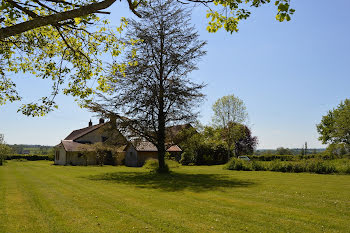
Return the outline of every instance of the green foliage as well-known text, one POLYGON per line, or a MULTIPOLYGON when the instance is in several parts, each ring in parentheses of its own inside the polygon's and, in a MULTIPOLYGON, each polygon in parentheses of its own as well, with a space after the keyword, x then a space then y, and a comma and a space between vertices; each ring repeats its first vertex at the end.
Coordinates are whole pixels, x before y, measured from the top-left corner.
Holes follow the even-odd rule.
POLYGON ((267 154, 262 154, 264 155, 255 156, 257 155, 250 156, 249 155, 250 159, 258 161, 271 161, 275 160, 288 161, 296 160, 297 156, 291 155, 285 155, 267 154))
POLYGON ((91 111, 104 115, 115 115, 119 126, 136 137, 144 138, 158 147, 159 165, 164 167, 164 162, 166 143, 166 127, 192 121, 197 115, 194 110, 204 98, 202 91, 205 85, 195 83, 187 76, 193 71, 197 69, 197 61, 206 54, 204 47, 207 42, 199 40, 199 35, 189 23, 191 14, 175 1, 153 0, 146 6, 139 7, 139 11, 143 16, 141 20, 130 19, 128 28, 125 38, 132 38, 138 42, 132 47, 127 46, 124 62, 127 66, 124 73, 115 70, 111 71, 113 81, 107 83, 113 87, 108 94, 99 93, 98 98, 86 105, 91 111), (136 53, 133 48, 137 49, 136 53))
MULTIPOLYGON (((158 172, 159 168, 159 164, 157 159, 147 159, 144 165, 142 166, 145 168, 155 172, 158 172)), ((169 173, 169 169, 172 168, 177 168, 181 165, 179 163, 173 160, 165 160, 166 168, 166 169, 169 173)))
POLYGON ((344 143, 338 144, 337 144, 331 143, 324 152, 324 155, 328 155, 334 157, 341 158, 350 153, 349 146, 345 145, 344 143))
POLYGON ((23 154, 9 154, 6 159, 8 160, 25 159, 23 160, 33 161, 46 160, 53 161, 54 159, 53 155, 41 155, 27 154, 29 155, 23 154))
POLYGON ((215 126, 222 128, 226 128, 230 122, 235 123, 242 123, 246 121, 248 116, 244 102, 240 99, 232 94, 233 95, 230 95, 224 96, 220 98, 214 103, 212 107, 214 113, 213 120, 215 126))
MULTIPOLYGON (((101 166, 106 165, 116 165, 116 162, 118 158, 118 147, 107 144, 105 143, 99 142, 92 145, 91 146, 96 154, 96 156, 97 164, 101 166)), ((87 158, 85 153, 81 154, 85 157, 85 160, 87 158)))
MULTIPOLYGON (((101 25, 91 29, 84 19, 77 18, 72 25, 68 24, 64 26, 46 26, 34 29, 18 35, 0 41, 0 57, 2 62, 0 65, 0 105, 4 104, 8 101, 12 102, 21 99, 20 93, 17 92, 15 83, 8 74, 15 73, 19 73, 30 74, 38 78, 50 80, 52 85, 51 94, 47 93, 43 93, 45 96, 30 103, 23 104, 18 111, 30 116, 42 116, 58 107, 55 101, 56 95, 60 93, 73 96, 79 99, 84 99, 93 94, 95 90, 106 91, 110 88, 106 83, 110 66, 101 60, 109 54, 112 60, 121 53, 126 43, 119 40, 118 33, 114 30, 107 27, 108 21, 100 20, 96 15, 90 15, 88 21, 92 21, 97 25, 101 25), (94 83, 98 84, 93 86, 94 83)), ((19 22, 23 19, 19 16, 14 18, 8 17, 1 23, 8 26, 19 22)), ((125 65, 118 63, 114 63, 113 69, 123 72, 125 65)), ((116 31, 121 31, 127 24, 126 20, 122 18, 122 22, 116 31)))
MULTIPOLYGON (((214 3, 216 7, 209 8, 207 14, 207 18, 209 18, 209 24, 207 28, 208 32, 215 33, 221 28, 223 28, 227 31, 231 33, 238 32, 238 25, 241 20, 245 20, 250 17, 251 13, 247 8, 247 6, 252 7, 259 7, 265 4, 267 4, 274 1, 268 0, 244 0, 246 1, 238 0, 215 0, 214 3)), ((290 7, 290 0, 278 0, 273 2, 277 8, 277 12, 276 19, 280 22, 292 20, 290 16, 294 14, 295 10, 290 7)))
POLYGON ((276 149, 276 154, 279 155, 290 155, 292 154, 291 150, 287 148, 280 147, 276 149))
POLYGON ((29 154, 38 155, 54 155, 54 148, 51 146, 33 145, 15 144, 13 145, 8 145, 11 147, 13 155, 14 154, 24 154, 25 150, 27 152, 29 152, 29 154))
POLYGON ((224 168, 230 170, 256 171, 268 171, 285 172, 296 173, 305 172, 323 174, 343 173, 348 174, 348 167, 343 168, 345 162, 346 166, 350 166, 350 160, 346 160, 341 163, 336 164, 332 161, 328 161, 319 159, 315 159, 288 161, 282 161, 277 159, 268 162, 256 161, 250 162, 252 161, 246 161, 235 158, 232 158, 225 166, 224 168))
MULTIPOLYGON (((108 21, 100 19, 97 15, 116 2, 115 0, 105 0, 101 1, 89 0, 85 1, 77 0, 60 1, 26 0, 11 1, 0 1, 1 16, 0 21, 1 36, 0 41, 0 105, 22 99, 21 93, 17 93, 16 84, 9 74, 18 73, 30 74, 42 79, 48 79, 52 85, 51 93, 44 93, 41 99, 22 104, 18 111, 30 116, 42 116, 58 107, 55 101, 56 95, 61 92, 66 95, 71 95, 79 99, 85 99, 97 90, 105 92, 109 91, 111 87, 108 83, 110 75, 106 68, 107 64, 104 60, 107 56, 111 55, 109 60, 113 60, 112 65, 112 71, 123 73, 130 63, 118 63, 115 58, 121 54, 126 44, 133 44, 137 42, 133 40, 127 41, 120 41, 117 36, 128 23, 121 17, 122 25, 115 30, 108 26, 108 21), (62 19, 58 16, 69 13, 69 17, 62 19), (17 32, 13 34, 4 35, 10 32, 17 32), (55 20, 49 22, 48 17, 55 20), (101 6, 95 9, 97 5, 101 6)), ((265 4, 274 3, 270 0, 226 0, 204 1, 185 0, 180 2, 185 4, 194 3, 192 4, 203 3, 208 9, 206 16, 209 20, 207 30, 212 33, 222 28, 231 33, 238 31, 238 25, 240 21, 249 18, 251 14, 250 8, 257 8, 265 4)), ((290 6, 290 0, 276 0, 275 4, 277 8, 276 19, 281 22, 290 20, 294 10, 290 6)), ((152 1, 138 0, 134 1, 127 1, 129 8, 135 15, 141 17, 140 6, 151 5, 152 1)), ((136 60, 131 64, 137 64, 136 60)))
POLYGON ((4 161, 7 157, 8 154, 11 153, 11 148, 7 145, 5 143, 4 139, 4 135, 2 134, 0 134, 0 166, 2 166, 4 162, 4 161))
POLYGON ((350 99, 346 99, 346 100, 341 102, 338 107, 328 112, 328 114, 323 117, 320 124, 317 125, 317 130, 321 136, 319 138, 323 144, 344 144, 349 150, 350 144, 350 99))
MULTIPOLYGON (((210 126, 203 127, 199 126, 196 128, 192 128, 182 130, 177 137, 178 142, 183 151, 182 158, 180 162, 184 165, 189 165, 187 164, 193 163, 197 165, 206 165, 223 164, 228 161, 228 152, 226 144, 221 135, 223 131, 219 128, 215 128, 210 126)), ((245 130, 245 137, 239 138, 233 148, 235 148, 237 154, 252 153, 255 147, 256 143, 256 138, 251 136, 250 130, 245 126, 241 125, 239 128, 245 130)))
POLYGON ((232 152, 234 149, 234 155, 236 155, 237 150, 237 142, 242 141, 246 137, 248 132, 250 138, 250 131, 247 127, 242 124, 247 120, 248 116, 245 105, 242 100, 237 97, 233 95, 229 95, 223 97, 219 99, 214 103, 212 107, 214 114, 213 119, 213 123, 217 130, 221 140, 226 144, 226 148, 228 153, 228 157, 231 157, 232 152))
POLYGON ((251 171, 253 170, 252 163, 250 162, 239 159, 232 157, 229 162, 226 164, 224 168, 230 170, 236 170, 251 171))
POLYGON ((158 166, 158 160, 156 159, 147 159, 144 164, 143 167, 147 169, 155 170, 158 166))
POLYGON ((158 160, 156 159, 148 159, 143 166, 145 168, 151 171, 151 172, 160 173, 169 173, 170 171, 170 169, 177 168, 181 165, 177 162, 173 160, 165 160, 165 164, 164 168, 160 168, 159 165, 158 160))
POLYGON ((183 165, 187 165, 191 163, 195 163, 195 157, 196 157, 193 151, 189 150, 187 151, 186 151, 182 153, 180 163, 183 165))

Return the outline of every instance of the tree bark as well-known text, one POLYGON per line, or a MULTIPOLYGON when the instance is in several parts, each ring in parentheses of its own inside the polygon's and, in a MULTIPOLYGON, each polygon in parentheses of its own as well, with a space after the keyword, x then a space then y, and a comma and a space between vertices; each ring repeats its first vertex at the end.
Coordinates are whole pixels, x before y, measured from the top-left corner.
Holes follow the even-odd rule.
POLYGON ((161 82, 160 89, 159 104, 158 123, 158 139, 157 137, 158 145, 158 152, 159 170, 160 172, 165 171, 166 166, 165 163, 165 123, 164 104, 163 94, 164 92, 164 88, 161 82))

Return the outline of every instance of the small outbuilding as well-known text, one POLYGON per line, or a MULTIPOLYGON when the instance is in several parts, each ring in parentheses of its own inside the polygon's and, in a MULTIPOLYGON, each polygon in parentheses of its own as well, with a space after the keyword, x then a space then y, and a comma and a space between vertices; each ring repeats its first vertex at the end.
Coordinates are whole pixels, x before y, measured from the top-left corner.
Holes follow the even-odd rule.
MULTIPOLYGON (((135 141, 133 142, 128 144, 128 145, 125 149, 126 154, 125 155, 125 165, 134 167, 143 165, 147 159, 157 159, 158 157, 158 150, 156 146, 152 143, 147 141, 135 141)), ((179 146, 175 145, 171 145, 166 151, 170 154, 170 157, 174 157, 178 162, 180 160, 182 151, 179 146)))

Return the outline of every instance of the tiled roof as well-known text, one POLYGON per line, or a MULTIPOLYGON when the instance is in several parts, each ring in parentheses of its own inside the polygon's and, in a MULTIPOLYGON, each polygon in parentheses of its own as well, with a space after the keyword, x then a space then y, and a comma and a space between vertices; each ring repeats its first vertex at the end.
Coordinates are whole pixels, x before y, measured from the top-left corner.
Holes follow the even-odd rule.
POLYGON ((138 151, 158 151, 156 146, 153 143, 145 141, 140 141, 142 142, 134 142, 133 144, 137 152, 138 151))
POLYGON ((104 123, 96 125, 89 127, 87 127, 80 129, 72 131, 64 140, 73 140, 73 141, 97 129, 106 124, 107 123, 104 123))
MULTIPOLYGON (((152 143, 147 141, 142 141, 140 142, 134 142, 133 144, 136 150, 136 151, 153 152, 157 152, 158 150, 156 146, 152 143)), ((175 145, 173 145, 167 149, 167 152, 180 152, 182 151, 179 146, 175 145)))
POLYGON ((181 152, 182 151, 180 147, 176 145, 174 145, 170 147, 167 149, 167 152, 181 152))
POLYGON ((71 140, 62 140, 61 143, 66 151, 71 151, 69 152, 76 151, 93 151, 93 149, 91 145, 79 143, 75 142, 71 140))

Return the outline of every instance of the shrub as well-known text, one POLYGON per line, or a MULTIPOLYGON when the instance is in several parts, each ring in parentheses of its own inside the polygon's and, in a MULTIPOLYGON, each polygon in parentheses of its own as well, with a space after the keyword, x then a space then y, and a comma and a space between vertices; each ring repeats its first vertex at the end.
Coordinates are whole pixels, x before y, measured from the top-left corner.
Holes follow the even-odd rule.
POLYGON ((11 154, 13 155, 8 155, 6 159, 7 160, 20 159, 24 159, 30 161, 47 160, 53 161, 54 160, 53 156, 49 155, 33 155, 27 154, 29 155, 21 154, 11 154))
POLYGON ((191 151, 185 151, 184 153, 183 151, 180 162, 183 165, 187 165, 191 163, 195 163, 195 157, 193 152, 191 151))
POLYGON ((13 159, 17 162, 27 162, 29 160, 25 159, 21 158, 22 159, 13 159))
POLYGON ((342 162, 342 168, 340 165, 336 166, 329 161, 326 161, 318 159, 314 159, 293 161, 282 161, 278 160, 268 161, 267 162, 263 161, 256 161, 250 162, 234 158, 232 158, 226 165, 224 168, 230 170, 241 170, 248 171, 252 170, 257 171, 265 171, 288 172, 296 173, 305 172, 324 174, 340 173, 342 172, 346 174, 350 174, 350 164, 347 160, 342 162), (349 163, 347 164, 344 167, 344 163, 349 163))
MULTIPOLYGON (((156 159, 148 159, 143 166, 145 168, 153 171, 157 171, 157 173, 159 169, 158 164, 158 160, 156 159)), ((169 171, 169 168, 176 168, 180 166, 181 165, 177 162, 172 160, 165 160, 166 166, 166 170, 169 171)), ((158 172, 161 173, 165 173, 163 172, 158 172)))
POLYGON ((177 161, 173 160, 167 160, 165 161, 167 166, 170 168, 176 168, 180 167, 180 165, 177 161))
POLYGON ((250 162, 235 158, 231 158, 229 162, 226 164, 224 168, 230 170, 238 170, 251 171, 253 170, 252 165, 250 162))
POLYGON ((327 163, 323 161, 318 160, 318 161, 313 160, 309 161, 307 165, 308 165, 307 170, 309 172, 321 174, 329 174, 334 173, 337 171, 334 165, 327 163))
POLYGON ((165 168, 161 169, 159 168, 158 164, 158 160, 156 159, 148 159, 143 166, 145 168, 151 170, 151 172, 162 173, 169 173, 169 167, 167 163, 165 164, 165 168))
POLYGON ((157 168, 158 166, 158 160, 156 159, 148 159, 144 162, 146 163, 142 166, 147 169, 151 169, 153 170, 157 168))
POLYGON ((344 171, 345 174, 350 174, 350 164, 347 164, 347 165, 344 171))
POLYGON ((266 167, 262 162, 254 161, 252 163, 252 169, 255 171, 265 171, 269 169, 267 168, 266 167))

